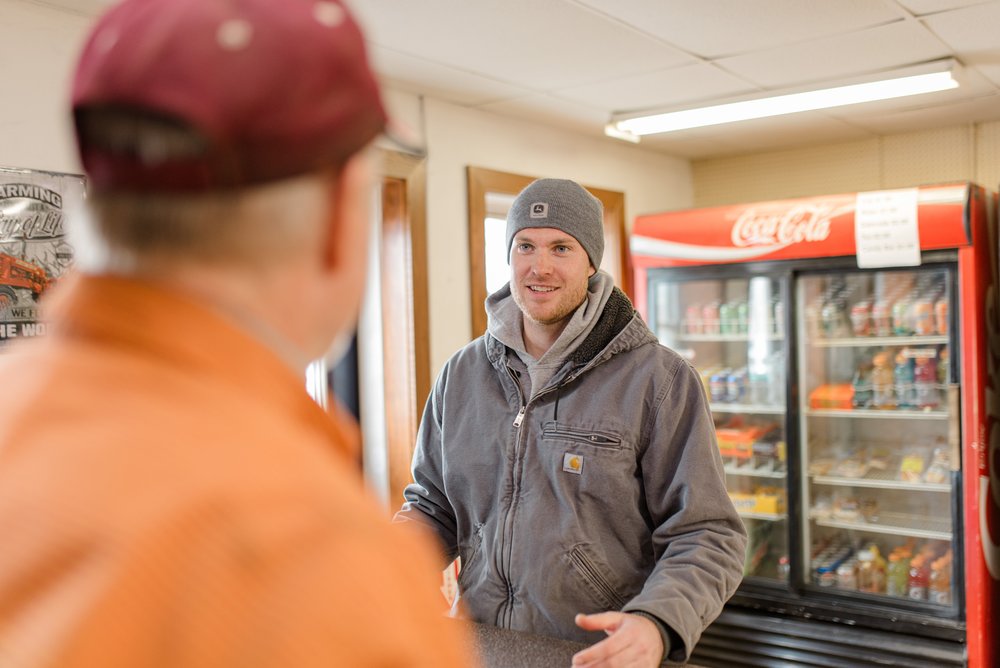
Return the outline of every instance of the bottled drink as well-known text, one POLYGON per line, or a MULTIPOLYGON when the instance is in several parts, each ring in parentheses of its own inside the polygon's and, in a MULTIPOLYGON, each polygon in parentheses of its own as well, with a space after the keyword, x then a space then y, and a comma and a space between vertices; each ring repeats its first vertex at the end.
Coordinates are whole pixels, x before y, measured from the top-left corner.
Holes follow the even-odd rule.
POLYGON ((856 574, 856 563, 854 559, 848 559, 839 566, 836 571, 836 581, 839 588, 847 590, 854 590, 858 589, 858 582, 856 574))
POLYGON ((735 314, 736 305, 732 302, 725 302, 720 305, 719 310, 719 333, 724 334, 731 334, 735 333, 736 312, 735 314))
POLYGON ((914 403, 918 408, 932 409, 938 407, 940 403, 939 393, 937 387, 937 373, 935 359, 925 356, 916 358, 913 373, 914 403))
POLYGON ((872 403, 875 408, 882 409, 890 409, 895 408, 896 404, 894 396, 894 376, 890 360, 889 352, 883 351, 876 354, 873 358, 873 367, 871 376, 872 388, 872 403))
POLYGON ((872 333, 876 336, 884 337, 892 334, 892 305, 888 300, 880 299, 874 302, 872 306, 871 320, 872 324, 872 333))
POLYGON ((947 296, 942 296, 935 302, 934 307, 936 328, 939 335, 947 335, 949 325, 948 318, 949 306, 947 296))
POLYGON ((896 355, 893 373, 895 386, 895 395, 897 408, 909 408, 914 406, 914 367, 912 359, 906 356, 905 349, 896 355))
POLYGON ((858 302, 851 308, 850 317, 852 330, 855 336, 868 336, 872 331, 872 303, 866 299, 858 302))
POLYGON ((913 334, 911 312, 913 302, 909 296, 899 298, 892 307, 892 333, 902 336, 913 334))
POLYGON ((950 355, 947 347, 943 347, 939 353, 937 367, 937 381, 941 392, 946 390, 950 380, 950 355))
POLYGON ((936 332, 936 328, 934 308, 934 303, 930 297, 925 294, 920 297, 913 303, 912 310, 912 327, 915 334, 925 336, 931 335, 936 332))
POLYGON ((926 562, 931 558, 927 553, 920 553, 910 561, 910 565, 908 583, 908 598, 916 600, 927 600, 928 596, 930 569, 926 562))
POLYGON ((886 585, 885 581, 886 577, 885 561, 881 557, 877 546, 872 545, 865 549, 858 552, 857 578, 857 589, 864 592, 881 594, 885 592, 886 585))
POLYGON ((931 568, 928 590, 928 601, 943 605, 950 605, 951 601, 951 565, 949 556, 945 555, 933 562, 931 568))
POLYGON ((824 337, 831 338, 841 337, 845 336, 850 329, 847 323, 846 305, 841 298, 832 298, 824 303, 820 314, 821 320, 821 331, 824 337))
POLYGON ((783 555, 778 559, 777 574, 779 579, 788 582, 790 571, 790 561, 788 555, 783 555))
POLYGON ((773 303, 773 331, 775 335, 779 337, 783 336, 784 330, 784 306, 782 300, 776 299, 773 303))
POLYGON ((862 409, 871 407, 873 400, 873 393, 871 376, 873 368, 872 360, 865 358, 859 364, 852 380, 853 393, 852 400, 852 407, 862 409))
POLYGON ((891 596, 902 597, 906 597, 908 590, 909 570, 910 562, 908 553, 901 549, 897 549, 890 554, 888 561, 887 572, 886 593, 891 596))

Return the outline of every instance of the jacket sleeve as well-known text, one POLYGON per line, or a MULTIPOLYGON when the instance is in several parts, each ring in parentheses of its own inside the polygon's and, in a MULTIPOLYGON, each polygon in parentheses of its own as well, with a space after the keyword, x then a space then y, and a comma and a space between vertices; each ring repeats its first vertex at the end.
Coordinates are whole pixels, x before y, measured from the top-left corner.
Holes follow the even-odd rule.
POLYGON ((624 606, 625 612, 641 610, 655 616, 677 635, 681 643, 671 647, 665 663, 684 662, 707 626, 719 615, 725 602, 732 596, 741 581, 747 541, 745 528, 726 490, 722 461, 716 442, 714 426, 704 389, 697 372, 685 361, 677 359, 672 369, 673 377, 656 399, 645 450, 639 454, 647 506, 654 526, 652 540, 657 561, 641 592, 624 606))
POLYGON ((454 510, 445 491, 442 435, 443 405, 447 373, 447 365, 436 381, 426 404, 418 431, 417 440, 412 462, 413 482, 404 489, 404 504, 394 517, 394 522, 417 522, 432 530, 439 540, 445 565, 458 557, 456 519, 454 510))

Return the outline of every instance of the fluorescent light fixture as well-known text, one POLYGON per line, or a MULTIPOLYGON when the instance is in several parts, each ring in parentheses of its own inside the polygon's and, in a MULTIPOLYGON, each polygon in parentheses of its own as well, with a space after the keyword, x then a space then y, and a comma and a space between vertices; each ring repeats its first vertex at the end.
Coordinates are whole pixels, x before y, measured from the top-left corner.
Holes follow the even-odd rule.
POLYGON ((957 88, 959 84, 953 73, 958 63, 949 59, 914 69, 923 70, 919 73, 896 73, 894 77, 822 89, 775 95, 698 108, 636 116, 613 121, 606 126, 605 135, 636 141, 639 136, 815 110, 921 94, 957 88))

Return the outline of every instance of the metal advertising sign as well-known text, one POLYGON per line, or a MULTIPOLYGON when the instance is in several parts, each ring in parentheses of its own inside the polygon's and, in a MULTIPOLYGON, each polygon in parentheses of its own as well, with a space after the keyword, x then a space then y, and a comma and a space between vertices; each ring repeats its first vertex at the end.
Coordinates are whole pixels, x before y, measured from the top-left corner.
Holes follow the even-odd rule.
POLYGON ((66 238, 65 221, 68 210, 85 198, 85 181, 83 176, 70 174, 0 167, 0 346, 13 339, 44 334, 45 324, 38 318, 38 300, 68 268, 72 262, 73 252, 66 238))

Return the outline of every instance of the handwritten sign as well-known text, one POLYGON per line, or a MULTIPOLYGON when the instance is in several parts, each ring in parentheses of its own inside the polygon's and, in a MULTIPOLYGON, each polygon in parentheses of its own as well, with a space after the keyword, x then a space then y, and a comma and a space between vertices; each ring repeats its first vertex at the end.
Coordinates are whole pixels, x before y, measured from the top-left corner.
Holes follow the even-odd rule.
POLYGON ((855 235, 858 267, 863 268, 872 268, 896 266, 918 266, 920 262, 920 246, 917 221, 917 189, 901 189, 858 193, 856 197, 855 222, 855 235))

